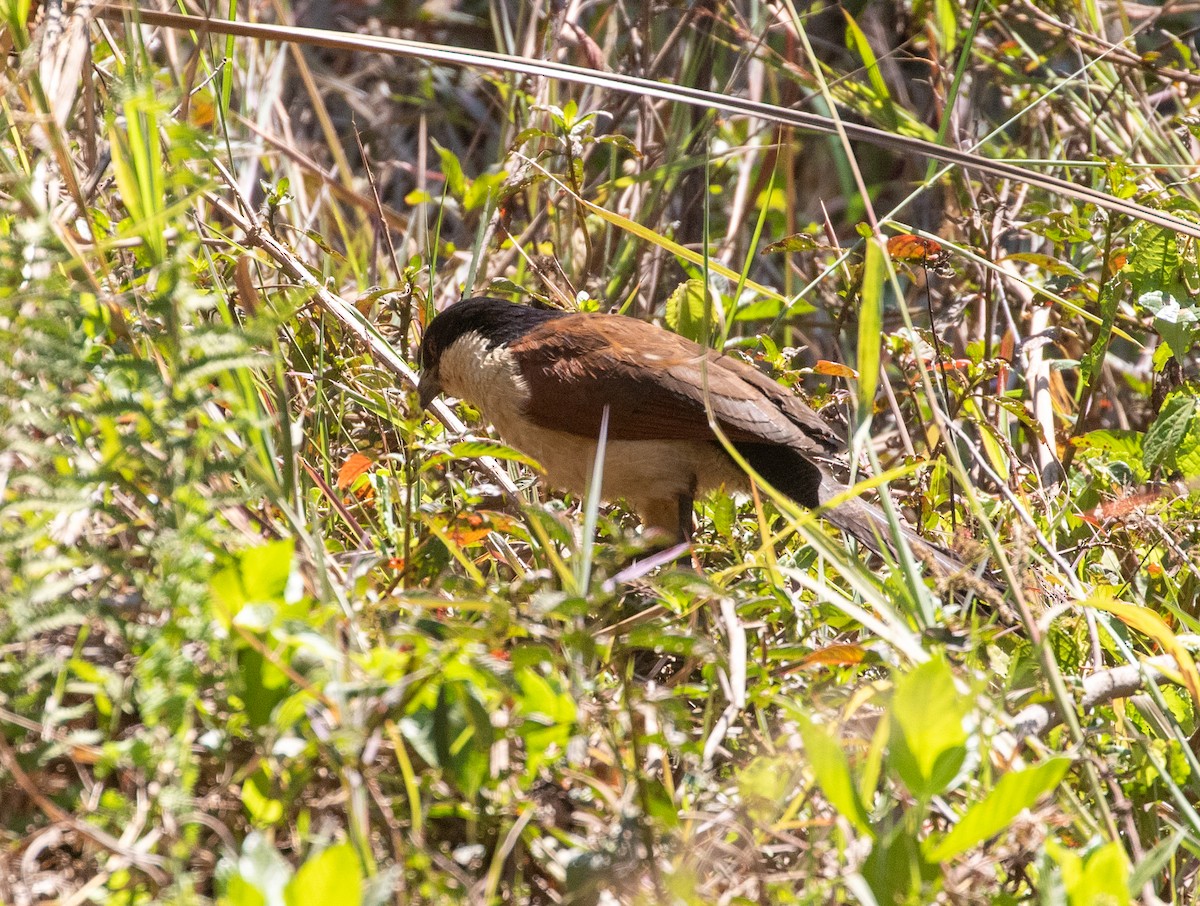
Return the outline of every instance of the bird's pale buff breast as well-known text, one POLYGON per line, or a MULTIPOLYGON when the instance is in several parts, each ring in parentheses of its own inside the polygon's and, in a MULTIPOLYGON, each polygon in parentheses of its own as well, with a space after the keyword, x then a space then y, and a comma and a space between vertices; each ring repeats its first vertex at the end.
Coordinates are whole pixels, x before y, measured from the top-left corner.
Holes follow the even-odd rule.
MULTIPOLYGON (((547 484, 578 494, 585 493, 591 480, 597 445, 595 440, 534 425, 523 416, 530 392, 510 351, 500 345, 489 350, 481 335, 470 332, 454 342, 442 355, 438 371, 444 392, 472 403, 492 423, 504 442, 538 461, 545 468, 547 484)), ((626 498, 640 512, 653 502, 698 494, 724 484, 732 491, 746 488, 746 477, 718 445, 708 442, 619 440, 606 443, 602 496, 606 499, 626 498)))

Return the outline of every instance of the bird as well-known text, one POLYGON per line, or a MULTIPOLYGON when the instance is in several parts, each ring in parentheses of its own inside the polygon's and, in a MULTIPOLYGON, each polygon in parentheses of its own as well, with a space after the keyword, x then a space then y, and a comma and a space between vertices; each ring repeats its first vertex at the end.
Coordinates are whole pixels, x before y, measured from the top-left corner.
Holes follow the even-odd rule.
MULTIPOLYGON (((744 461, 773 487, 879 553, 896 550, 890 521, 878 507, 854 495, 833 502, 849 489, 834 474, 845 467, 846 441, 834 428, 792 392, 750 364, 701 345, 652 323, 623 315, 549 309, 479 295, 452 303, 429 322, 420 343, 418 397, 423 410, 441 393, 472 403, 505 443, 540 463, 548 485, 579 495, 588 491, 603 423, 605 448, 600 497, 608 502, 622 499, 638 514, 650 536, 690 541, 695 498, 722 487, 728 492, 750 492, 750 478, 720 442, 708 415, 744 461)), ((902 524, 898 528, 917 556, 943 577, 962 573, 966 567, 955 555, 902 524)))

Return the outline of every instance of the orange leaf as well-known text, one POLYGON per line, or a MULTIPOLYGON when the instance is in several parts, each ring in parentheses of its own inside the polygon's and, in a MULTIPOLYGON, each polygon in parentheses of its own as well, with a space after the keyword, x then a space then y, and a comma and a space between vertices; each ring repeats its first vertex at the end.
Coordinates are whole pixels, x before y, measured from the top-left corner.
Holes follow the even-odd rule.
POLYGON ((911 234, 899 234, 889 238, 887 242, 887 253, 894 260, 939 267, 948 262, 949 254, 938 242, 911 234))
POLYGON ((484 539, 491 531, 491 527, 487 520, 478 514, 460 514, 453 524, 447 526, 446 536, 461 546, 473 544, 484 539))
POLYGON ((369 470, 373 464, 373 460, 369 457, 362 453, 354 453, 347 459, 339 470, 336 483, 337 489, 343 491, 350 487, 357 478, 369 470))
POLYGON ((813 369, 814 373, 831 376, 844 378, 852 380, 857 380, 858 374, 855 370, 843 364, 838 363, 825 360, 819 360, 815 365, 813 369))
POLYGON ((817 667, 852 666, 863 662, 866 656, 866 650, 859 645, 847 644, 834 644, 815 650, 801 660, 799 664, 801 668, 817 667))
POLYGON ((459 546, 466 546, 478 543, 495 531, 506 531, 512 528, 512 520, 502 514, 485 511, 479 511, 468 513, 458 513, 453 520, 448 520, 442 528, 442 533, 445 539, 459 546))

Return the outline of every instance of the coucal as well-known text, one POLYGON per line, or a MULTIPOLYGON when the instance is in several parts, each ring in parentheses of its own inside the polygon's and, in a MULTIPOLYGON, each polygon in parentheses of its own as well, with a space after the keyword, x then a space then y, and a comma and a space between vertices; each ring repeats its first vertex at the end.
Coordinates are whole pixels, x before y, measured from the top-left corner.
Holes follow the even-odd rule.
MULTIPOLYGON (((590 483, 605 406, 608 410, 602 496, 606 500, 624 499, 650 528, 684 540, 691 534, 694 498, 720 486, 747 493, 750 479, 725 450, 711 428, 705 400, 718 427, 746 462, 775 488, 806 508, 820 508, 847 489, 830 468, 845 464, 846 442, 832 427, 790 391, 750 365, 651 324, 624 316, 543 309, 477 296, 450 305, 430 322, 421 343, 419 397, 423 408, 441 391, 474 404, 506 443, 540 462, 551 485, 581 495, 590 483)), ((859 498, 849 498, 820 514, 879 554, 893 534, 884 512, 859 498)), ((957 558, 902 525, 901 532, 916 551, 940 573, 953 574, 965 569, 957 558)))

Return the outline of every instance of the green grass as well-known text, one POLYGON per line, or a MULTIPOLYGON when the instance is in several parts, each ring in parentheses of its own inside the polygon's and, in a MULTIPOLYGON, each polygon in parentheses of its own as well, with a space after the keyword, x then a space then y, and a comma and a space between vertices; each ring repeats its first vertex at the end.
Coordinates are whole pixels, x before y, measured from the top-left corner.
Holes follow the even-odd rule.
POLYGON ((1200 865, 1195 663, 1200 406, 1192 376, 1200 324, 1195 158, 1193 17, 1139 7, 1128 22, 1090 7, 981 6, 976 19, 950 2, 796 9, 749 4, 594 4, 573 20, 533 18, 534 4, 466 3, 422 11, 329 3, 345 19, 299 21, 313 32, 234 27, 249 11, 224 7, 207 26, 108 7, 100 20, 29 21, 26 3, 0 3, 8 60, 0 119, 0 790, 0 902, 227 903, 1065 903, 1190 902, 1200 865), (464 293, 488 293, 644 317, 751 359, 848 431, 864 489, 883 478, 897 513, 998 581, 932 582, 907 552, 885 564, 762 488, 749 500, 718 495, 698 505, 695 562, 649 563, 636 521, 621 506, 557 496, 463 404, 417 412, 413 352, 428 318, 464 293), (945 253, 924 261, 902 234, 935 240, 945 253), (434 51, 373 36, 391 33, 440 45, 434 51))

